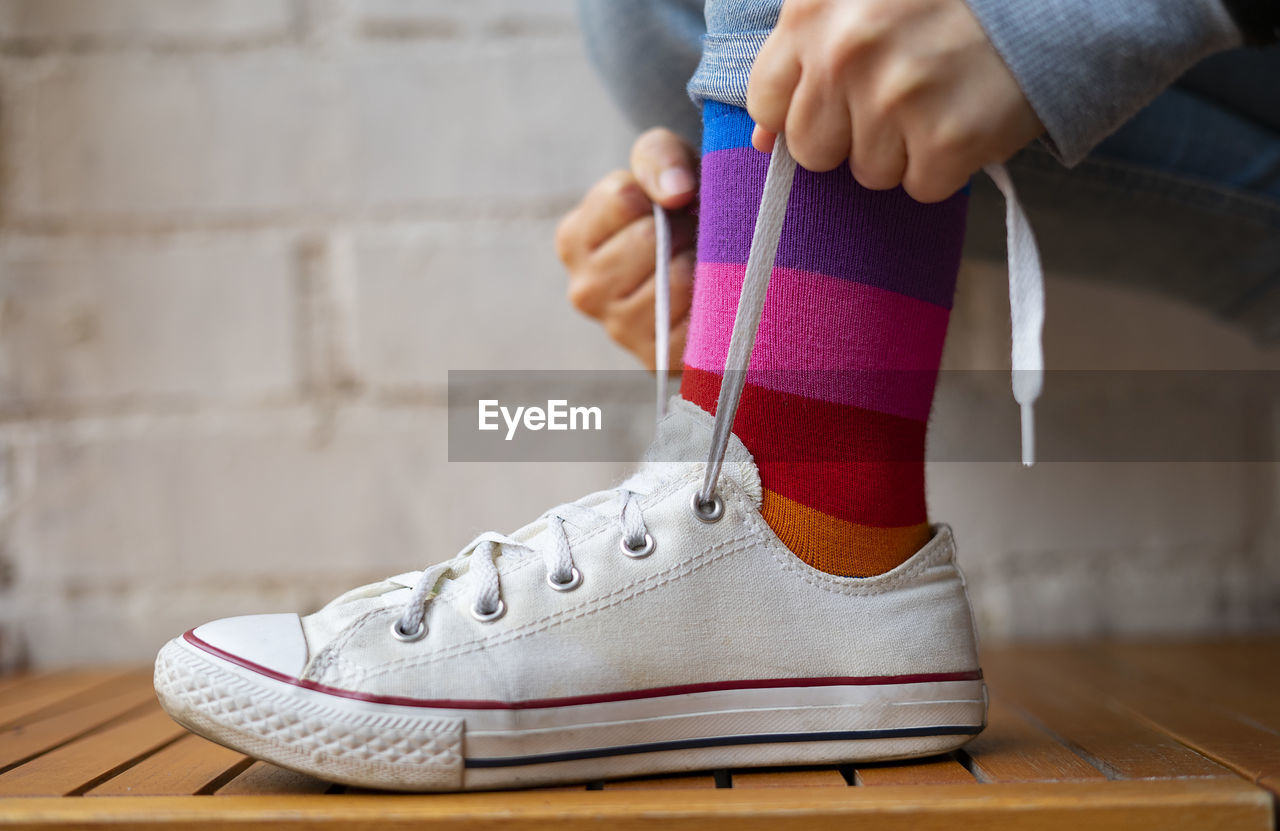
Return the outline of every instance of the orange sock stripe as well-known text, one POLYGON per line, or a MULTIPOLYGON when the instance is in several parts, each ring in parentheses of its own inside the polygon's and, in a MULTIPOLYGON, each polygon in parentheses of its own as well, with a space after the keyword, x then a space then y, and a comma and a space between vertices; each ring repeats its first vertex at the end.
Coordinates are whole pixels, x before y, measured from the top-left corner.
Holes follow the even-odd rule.
POLYGON ((898 566, 925 544, 933 536, 928 522, 896 527, 878 527, 861 525, 834 517, 765 488, 763 492, 762 516, 783 543, 803 561, 822 571, 843 576, 858 577, 880 574, 898 566))

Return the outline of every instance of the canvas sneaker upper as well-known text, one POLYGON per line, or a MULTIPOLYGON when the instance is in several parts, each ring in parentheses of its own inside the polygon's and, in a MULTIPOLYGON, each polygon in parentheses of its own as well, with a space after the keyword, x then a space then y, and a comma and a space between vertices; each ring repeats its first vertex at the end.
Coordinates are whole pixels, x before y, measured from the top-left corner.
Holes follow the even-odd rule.
MULTIPOLYGON (((567 592, 550 586, 544 549, 554 545, 553 510, 511 535, 522 546, 472 546, 441 570, 425 610, 425 634, 413 641, 396 637, 393 631, 424 572, 409 572, 346 593, 298 623, 275 615, 276 647, 259 631, 253 652, 285 656, 278 665, 313 684, 375 696, 448 701, 530 701, 696 683, 789 678, 888 676, 966 672, 978 669, 972 622, 949 528, 939 526, 932 541, 899 568, 874 578, 845 578, 814 570, 792 555, 760 517, 760 481, 750 454, 732 437, 720 482, 723 516, 711 524, 698 519, 691 505, 705 463, 666 460, 688 458, 710 439, 711 417, 678 398, 661 424, 659 435, 638 473, 616 489, 585 496, 566 532, 580 583, 567 592), (633 493, 654 549, 638 559, 623 551, 619 504, 633 493), (505 612, 494 620, 479 621, 473 611, 483 590, 475 563, 480 556, 493 558, 505 612)), ((243 653, 244 632, 219 622, 195 629, 194 636, 230 654, 243 653)))

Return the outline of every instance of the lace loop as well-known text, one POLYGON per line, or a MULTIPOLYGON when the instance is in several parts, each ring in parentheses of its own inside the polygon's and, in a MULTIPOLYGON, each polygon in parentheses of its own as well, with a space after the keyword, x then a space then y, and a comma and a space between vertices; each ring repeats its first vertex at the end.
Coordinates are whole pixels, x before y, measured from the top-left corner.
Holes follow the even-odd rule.
MULTIPOLYGON (((574 562, 567 524, 587 529, 607 518, 598 508, 608 508, 608 500, 595 509, 582 504, 568 503, 555 507, 542 515, 550 541, 538 549, 513 537, 493 532, 486 532, 478 536, 452 559, 423 571, 417 580, 401 615, 392 624, 392 633, 398 640, 409 642, 421 639, 426 633, 426 615, 431 602, 439 592, 441 582, 464 576, 472 585, 471 615, 482 623, 496 620, 504 615, 507 609, 502 593, 497 558, 505 551, 542 552, 548 586, 557 591, 568 592, 582 584, 583 574, 574 562)), ((620 501, 617 505, 617 518, 623 552, 634 558, 649 556, 657 546, 646 526, 638 500, 642 494, 628 487, 619 487, 613 491, 620 501)), ((590 494, 579 501, 596 503, 599 494, 590 494)))
POLYGON ((1034 420, 1034 404, 1043 387, 1044 365, 1042 346, 1042 336, 1045 313, 1043 273, 1037 245, 1028 219, 1019 200, 1011 178, 1004 165, 991 165, 983 168, 1005 198, 1007 247, 1010 294, 1012 390, 1021 411, 1022 461, 1025 466, 1033 465, 1035 457, 1034 420))

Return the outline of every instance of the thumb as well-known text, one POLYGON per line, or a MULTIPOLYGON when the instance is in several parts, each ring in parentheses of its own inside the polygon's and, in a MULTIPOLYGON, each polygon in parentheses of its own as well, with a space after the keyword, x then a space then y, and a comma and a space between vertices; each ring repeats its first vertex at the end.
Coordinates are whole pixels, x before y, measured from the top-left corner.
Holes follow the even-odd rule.
POLYGON ((672 131, 664 128, 652 128, 638 137, 632 147, 630 162, 632 172, 649 198, 667 209, 679 209, 693 202, 697 188, 696 171, 696 159, 693 149, 682 139, 672 131))

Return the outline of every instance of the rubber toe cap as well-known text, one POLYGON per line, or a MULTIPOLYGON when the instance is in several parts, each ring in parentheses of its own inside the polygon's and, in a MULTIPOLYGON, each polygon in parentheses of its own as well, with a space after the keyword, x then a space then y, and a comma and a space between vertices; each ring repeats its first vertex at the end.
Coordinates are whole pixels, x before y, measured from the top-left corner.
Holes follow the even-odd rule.
POLYGON ((203 644, 238 662, 291 678, 300 677, 308 659, 308 650, 299 615, 289 613, 240 616, 218 620, 197 627, 190 633, 199 645, 203 644))

